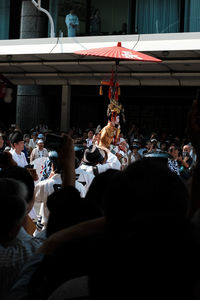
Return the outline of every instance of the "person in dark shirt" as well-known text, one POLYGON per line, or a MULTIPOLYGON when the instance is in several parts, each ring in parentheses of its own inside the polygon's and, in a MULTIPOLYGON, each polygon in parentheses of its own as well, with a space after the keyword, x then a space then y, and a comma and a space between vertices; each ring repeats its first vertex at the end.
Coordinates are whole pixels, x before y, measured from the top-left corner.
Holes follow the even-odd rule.
POLYGON ((0 152, 3 152, 5 147, 4 146, 4 141, 3 136, 0 132, 0 152))
POLYGON ((192 170, 193 160, 191 156, 190 157, 190 153, 191 147, 188 145, 184 145, 183 148, 182 156, 179 156, 178 158, 180 166, 179 171, 180 171, 180 175, 183 179, 187 181, 191 176, 192 174, 192 170))

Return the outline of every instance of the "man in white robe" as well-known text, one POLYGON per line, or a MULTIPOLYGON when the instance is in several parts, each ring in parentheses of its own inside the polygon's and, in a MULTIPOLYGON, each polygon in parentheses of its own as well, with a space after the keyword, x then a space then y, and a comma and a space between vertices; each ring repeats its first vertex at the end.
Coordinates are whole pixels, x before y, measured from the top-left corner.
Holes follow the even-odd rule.
POLYGON ((29 164, 28 163, 26 159, 25 155, 22 151, 24 150, 24 145, 23 136, 20 131, 15 131, 11 137, 11 139, 10 139, 13 149, 13 151, 11 153, 14 160, 17 164, 20 167, 24 167, 29 164))

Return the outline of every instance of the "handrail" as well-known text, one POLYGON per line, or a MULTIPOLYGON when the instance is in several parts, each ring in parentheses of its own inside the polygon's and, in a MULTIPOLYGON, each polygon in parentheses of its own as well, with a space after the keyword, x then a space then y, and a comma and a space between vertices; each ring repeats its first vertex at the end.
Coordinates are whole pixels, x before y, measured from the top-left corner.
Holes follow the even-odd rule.
POLYGON ((37 2, 34 0, 32 0, 32 2, 36 8, 40 11, 45 13, 48 17, 50 22, 51 30, 51 37, 54 38, 55 36, 54 26, 54 22, 52 17, 50 13, 48 11, 41 7, 41 0, 37 0, 39 1, 37 2))

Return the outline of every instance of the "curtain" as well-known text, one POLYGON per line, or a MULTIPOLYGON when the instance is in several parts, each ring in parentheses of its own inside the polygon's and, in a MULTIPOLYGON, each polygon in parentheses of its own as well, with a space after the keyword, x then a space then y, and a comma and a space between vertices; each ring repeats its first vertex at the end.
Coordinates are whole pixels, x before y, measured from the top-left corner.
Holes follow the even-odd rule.
POLYGON ((1 40, 5 39, 9 39, 9 31, 10 13, 10 0, 0 0, 0 38, 1 40))
POLYGON ((180 22, 180 4, 181 0, 137 0, 136 5, 136 24, 137 32, 141 34, 154 33, 162 33, 179 32, 180 22))
POLYGON ((198 0, 186 0, 185 7, 185 16, 184 31, 189 32, 199 32, 200 30, 200 1, 198 0))

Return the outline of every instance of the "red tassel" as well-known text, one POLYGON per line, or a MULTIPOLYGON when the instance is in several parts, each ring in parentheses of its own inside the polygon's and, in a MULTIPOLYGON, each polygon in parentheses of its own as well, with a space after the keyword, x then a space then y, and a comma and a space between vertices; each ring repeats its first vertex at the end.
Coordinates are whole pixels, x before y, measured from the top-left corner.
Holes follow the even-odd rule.
POLYGON ((103 95, 103 91, 102 84, 100 87, 99 94, 102 95, 103 95))
POLYGON ((118 93, 119 97, 121 95, 121 91, 119 86, 118 88, 118 93))
POLYGON ((113 111, 111 114, 111 121, 113 121, 113 111))

